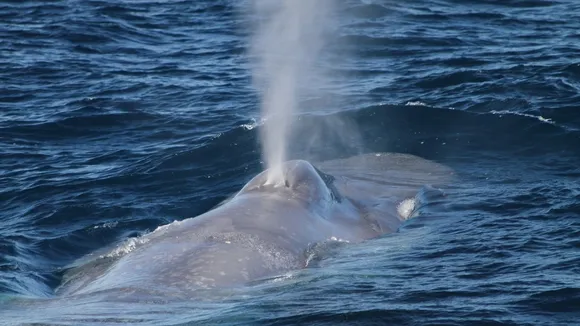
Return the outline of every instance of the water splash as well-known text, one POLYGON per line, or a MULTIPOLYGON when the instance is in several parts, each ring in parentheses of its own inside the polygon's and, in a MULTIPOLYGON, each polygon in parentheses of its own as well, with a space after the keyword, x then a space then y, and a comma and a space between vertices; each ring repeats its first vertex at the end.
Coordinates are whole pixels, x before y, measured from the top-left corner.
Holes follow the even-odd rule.
POLYGON ((298 111, 299 98, 301 89, 316 77, 316 70, 315 63, 323 43, 322 33, 331 8, 331 0, 253 0, 253 8, 258 17, 251 49, 253 56, 259 60, 254 73, 254 82, 262 94, 261 105, 262 117, 266 122, 261 131, 261 137, 263 156, 269 171, 267 183, 276 185, 284 183, 282 165, 287 158, 287 142, 294 113, 298 111))

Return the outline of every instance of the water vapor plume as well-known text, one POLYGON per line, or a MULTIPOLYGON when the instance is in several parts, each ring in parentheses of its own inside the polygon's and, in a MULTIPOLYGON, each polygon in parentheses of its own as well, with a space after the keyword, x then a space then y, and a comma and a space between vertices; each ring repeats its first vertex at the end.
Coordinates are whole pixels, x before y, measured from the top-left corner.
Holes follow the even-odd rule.
POLYGON ((294 114, 299 111, 299 103, 302 89, 316 79, 317 71, 316 62, 324 42, 322 37, 325 25, 330 16, 332 0, 252 0, 253 9, 257 19, 251 45, 251 55, 258 60, 254 75, 254 83, 261 92, 261 113, 265 123, 261 131, 261 138, 263 157, 269 170, 268 183, 275 184, 283 184, 282 163, 287 159, 288 139, 294 114))

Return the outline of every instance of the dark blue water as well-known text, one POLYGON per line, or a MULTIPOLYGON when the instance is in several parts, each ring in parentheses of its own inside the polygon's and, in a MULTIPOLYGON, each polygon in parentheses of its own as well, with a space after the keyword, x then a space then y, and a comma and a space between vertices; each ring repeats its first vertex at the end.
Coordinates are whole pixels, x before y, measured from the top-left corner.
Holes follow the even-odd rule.
POLYGON ((312 134, 312 148, 293 143, 291 156, 315 160, 332 159, 362 152, 384 151, 414 154, 455 168, 460 181, 447 191, 447 198, 430 203, 398 233, 356 245, 341 246, 328 251, 315 266, 277 282, 269 282, 217 302, 154 302, 92 306, 90 299, 55 304, 51 299, 68 265, 90 252, 111 246, 170 222, 201 214, 232 194, 262 169, 259 142, 259 96, 251 81, 251 60, 247 54, 251 31, 246 2, 227 0, 163 1, 4 1, 0 3, 0 297, 0 324, 52 323, 77 325, 93 323, 196 324, 230 323, 234 324, 553 325, 577 325, 580 317, 580 3, 574 0, 443 0, 393 1, 353 0, 339 2, 335 30, 329 30, 324 54, 318 64, 329 70, 328 86, 301 100, 302 116, 296 128, 298 134, 312 134), (360 132, 351 142, 336 142, 342 132, 328 127, 327 121, 338 121, 360 132))

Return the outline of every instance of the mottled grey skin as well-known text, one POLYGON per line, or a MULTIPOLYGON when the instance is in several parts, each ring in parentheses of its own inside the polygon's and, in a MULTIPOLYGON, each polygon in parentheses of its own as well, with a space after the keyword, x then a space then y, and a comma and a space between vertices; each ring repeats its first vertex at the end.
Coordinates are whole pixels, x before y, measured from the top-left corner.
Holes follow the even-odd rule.
POLYGON ((110 254, 74 269, 67 277, 57 292, 62 295, 83 294, 110 290, 129 291, 143 290, 158 293, 186 293, 200 289, 241 285, 251 281, 306 267, 306 251, 314 244, 334 239, 357 242, 395 231, 408 216, 402 216, 397 208, 400 202, 407 198, 413 198, 422 185, 441 183, 453 173, 443 166, 410 155, 392 154, 368 154, 347 159, 324 162, 317 165, 320 171, 308 162, 300 160, 286 162, 284 166, 285 184, 277 186, 266 183, 267 171, 256 176, 228 201, 205 214, 161 227, 137 240, 135 248, 121 255, 110 254))

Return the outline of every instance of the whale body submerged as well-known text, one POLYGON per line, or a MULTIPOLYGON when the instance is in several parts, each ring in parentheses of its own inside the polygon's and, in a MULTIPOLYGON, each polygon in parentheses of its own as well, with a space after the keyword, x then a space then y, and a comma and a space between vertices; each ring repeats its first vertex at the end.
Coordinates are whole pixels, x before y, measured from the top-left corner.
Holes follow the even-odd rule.
POLYGON ((324 162, 315 166, 305 160, 286 161, 283 167, 284 183, 269 184, 266 170, 251 180, 235 195, 219 206, 199 216, 171 223, 134 240, 132 249, 121 253, 113 251, 94 260, 70 269, 56 293, 65 296, 107 291, 152 291, 156 293, 187 293, 200 289, 231 287, 306 267, 307 263, 307 250, 313 245, 331 240, 358 242, 396 231, 403 222, 413 214, 414 198, 424 185, 443 185, 451 179, 453 171, 445 166, 411 155, 388 153, 373 153, 324 162))

